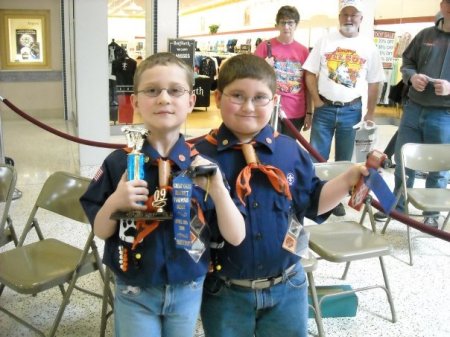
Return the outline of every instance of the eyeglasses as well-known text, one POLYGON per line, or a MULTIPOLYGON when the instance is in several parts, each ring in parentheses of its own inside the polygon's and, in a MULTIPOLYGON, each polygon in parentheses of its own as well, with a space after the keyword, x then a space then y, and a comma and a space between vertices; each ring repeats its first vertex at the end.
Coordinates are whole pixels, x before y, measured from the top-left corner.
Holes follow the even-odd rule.
POLYGON ((165 88, 149 87, 142 90, 137 91, 138 95, 140 92, 149 97, 157 97, 161 94, 163 90, 166 90, 169 96, 174 97, 180 97, 186 93, 190 91, 181 86, 174 86, 176 87, 165 88))
POLYGON ((281 20, 277 23, 281 26, 289 25, 287 26, 292 27, 296 25, 296 22, 293 20, 283 21, 285 20, 281 20))
POLYGON ((273 97, 269 97, 265 95, 258 95, 250 98, 243 95, 239 93, 234 93, 228 94, 224 92, 223 91, 223 95, 229 98, 230 102, 234 104, 241 105, 245 104, 249 99, 255 107, 261 107, 265 106, 269 104, 269 102, 273 100, 273 97))

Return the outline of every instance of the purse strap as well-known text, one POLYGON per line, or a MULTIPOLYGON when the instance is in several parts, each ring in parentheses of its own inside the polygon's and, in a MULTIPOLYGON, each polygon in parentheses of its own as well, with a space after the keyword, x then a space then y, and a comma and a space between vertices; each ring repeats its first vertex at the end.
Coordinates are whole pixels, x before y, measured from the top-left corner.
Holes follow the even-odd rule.
POLYGON ((269 39, 266 44, 267 48, 267 57, 270 57, 268 58, 272 57, 272 52, 271 43, 269 39))

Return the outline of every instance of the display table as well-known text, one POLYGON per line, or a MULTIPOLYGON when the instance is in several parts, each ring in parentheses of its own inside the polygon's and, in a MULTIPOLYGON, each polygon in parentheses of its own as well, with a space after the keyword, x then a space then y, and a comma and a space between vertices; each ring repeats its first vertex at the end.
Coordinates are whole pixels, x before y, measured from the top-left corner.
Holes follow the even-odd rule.
POLYGON ((196 77, 195 79, 194 90, 193 90, 197 97, 195 105, 195 107, 205 107, 207 111, 207 109, 210 105, 210 95, 211 83, 211 79, 207 76, 199 75, 201 76, 196 77))

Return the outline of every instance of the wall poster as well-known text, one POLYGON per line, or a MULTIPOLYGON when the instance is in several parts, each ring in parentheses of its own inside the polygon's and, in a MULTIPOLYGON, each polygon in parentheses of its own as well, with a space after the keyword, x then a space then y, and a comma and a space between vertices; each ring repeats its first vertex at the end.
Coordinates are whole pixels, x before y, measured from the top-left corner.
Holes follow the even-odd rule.
POLYGON ((27 10, 0 10, 0 45, 1 69, 11 70, 16 69, 32 69, 49 68, 50 64, 49 59, 49 23, 50 11, 40 10, 33 11, 27 10))
POLYGON ((391 31, 378 30, 374 30, 374 41, 379 50, 382 63, 384 69, 393 69, 393 56, 394 50, 395 32, 391 31))

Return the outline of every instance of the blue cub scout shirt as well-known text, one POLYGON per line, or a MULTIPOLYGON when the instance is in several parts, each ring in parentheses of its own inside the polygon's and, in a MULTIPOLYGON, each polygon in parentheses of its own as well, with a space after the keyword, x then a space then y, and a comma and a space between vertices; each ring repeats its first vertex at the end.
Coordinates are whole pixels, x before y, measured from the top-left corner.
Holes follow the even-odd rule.
POLYGON ((234 279, 254 279, 278 276, 290 266, 299 261, 299 257, 281 247, 288 228, 288 216, 293 211, 302 223, 305 216, 319 223, 325 220, 328 214, 323 216, 317 216, 317 210, 320 192, 324 183, 316 177, 313 165, 309 156, 292 138, 282 135, 274 136, 274 131, 270 126, 266 126, 254 139, 256 152, 261 164, 274 166, 282 170, 287 178, 292 196, 292 201, 274 189, 265 175, 257 170, 253 170, 250 182, 251 188, 251 193, 245 200, 245 206, 240 203, 236 195, 236 179, 242 169, 247 165, 241 150, 235 148, 240 142, 227 127, 222 124, 216 134, 217 146, 205 139, 196 144, 196 149, 218 162, 231 187, 231 195, 245 217, 246 225, 246 236, 243 242, 237 248, 226 243, 223 248, 213 250, 213 262, 222 265, 220 275, 234 279))
MULTIPOLYGON (((129 254, 128 270, 124 272, 120 269, 119 258, 119 246, 125 246, 130 252, 135 228, 122 228, 122 235, 132 235, 125 241, 119 238, 119 224, 115 233, 105 241, 104 263, 110 267, 119 278, 129 285, 145 287, 169 284, 177 284, 191 281, 207 273, 209 261, 209 249, 204 254, 197 264, 184 249, 177 249, 175 245, 173 219, 161 222, 153 232, 144 238, 143 242, 137 245, 136 251, 142 254, 142 259, 139 264, 135 263, 129 254)), ((116 150, 105 159, 98 174, 92 181, 87 191, 80 200, 92 224, 99 210, 103 205, 105 201, 115 190, 122 176, 127 168, 127 153, 123 150, 116 150)), ((192 198, 196 199, 204 213, 207 225, 202 236, 208 246, 210 229, 216 230, 217 222, 214 205, 209 197, 205 203, 204 198, 204 191, 197 187, 193 187, 192 198)), ((168 159, 174 163, 171 174, 175 175, 189 167, 192 161, 190 147, 185 143, 185 139, 181 136, 173 148, 168 159)), ((141 152, 150 159, 144 166, 145 176, 151 196, 158 187, 158 166, 153 163, 161 157, 158 153, 149 143, 145 142, 141 152)), ((172 212, 171 195, 164 210, 172 212)), ((191 216, 194 209, 191 205, 191 216)), ((124 227, 129 225, 125 222, 124 227)))

